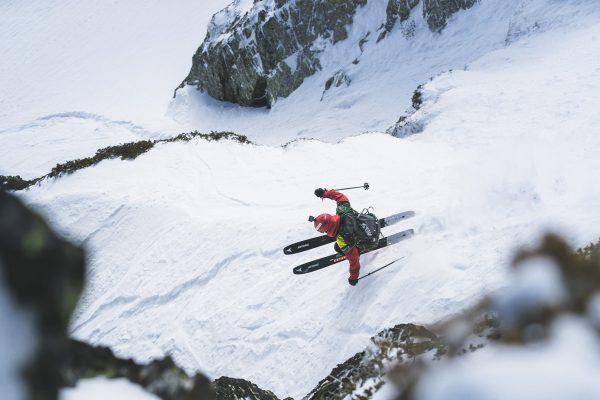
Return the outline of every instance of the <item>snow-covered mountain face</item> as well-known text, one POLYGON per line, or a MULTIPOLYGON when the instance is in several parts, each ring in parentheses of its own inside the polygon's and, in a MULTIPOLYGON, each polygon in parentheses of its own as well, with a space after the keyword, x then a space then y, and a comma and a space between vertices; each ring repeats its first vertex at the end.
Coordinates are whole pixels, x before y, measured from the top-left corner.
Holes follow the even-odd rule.
MULTIPOLYGON (((349 37, 349 26, 366 22, 354 20, 359 9, 367 6, 367 0, 357 0, 340 2, 303 0, 256 1, 250 10, 246 11, 248 1, 237 0, 212 18, 205 41, 194 55, 192 69, 183 84, 195 85, 215 99, 236 103, 246 106, 270 106, 280 97, 286 97, 301 85, 304 79, 321 69, 322 54, 337 43, 347 39, 362 53, 367 42, 378 35, 377 43, 391 32, 397 21, 406 23, 403 27, 407 36, 411 36, 416 28, 414 21, 407 21, 420 1, 414 0, 371 1, 370 7, 385 9, 386 17, 376 29, 374 24, 361 38, 355 36, 349 37)), ((423 0, 422 13, 430 30, 436 32, 444 27, 448 18, 457 11, 472 7, 476 0, 442 1, 423 0)), ((349 86, 352 79, 343 71, 339 71, 325 83, 325 91, 344 83, 349 86)), ((345 67, 349 60, 337 59, 340 68, 345 67)), ((360 63, 360 54, 351 63, 360 63)), ((398 54, 405 57, 410 54, 398 54)), ((377 22, 369 19, 369 23, 377 22)))
MULTIPOLYGON (((373 32, 361 50, 356 43, 387 20, 386 2, 374 0, 357 9, 346 39, 331 45, 319 58, 321 68, 290 95, 276 102, 271 109, 247 109, 215 101, 191 87, 182 88, 168 107, 173 127, 206 130, 234 130, 264 145, 202 141, 160 144, 133 161, 110 160, 56 180, 48 180, 20 195, 44 214, 66 235, 87 246, 90 256, 89 283, 71 327, 73 337, 110 346, 122 355, 144 361, 169 354, 188 370, 249 379, 280 396, 302 397, 337 364, 362 349, 374 333, 402 322, 430 323, 460 311, 486 293, 506 285, 506 267, 515 246, 528 243, 549 227, 562 231, 575 246, 598 239, 600 186, 594 174, 600 167, 599 113, 600 11, 596 0, 480 2, 451 16, 441 33, 431 31, 419 5, 380 42, 373 32), (282 254, 282 246, 315 234, 306 216, 335 210, 312 195, 315 186, 341 187, 370 182, 370 191, 347 192, 356 209, 373 205, 378 216, 414 208, 418 216, 397 228, 414 227, 415 237, 395 247, 363 257, 363 274, 403 255, 405 260, 349 288, 345 264, 300 277, 291 274, 291 266, 332 252, 330 247, 292 257, 282 254), (265 145, 300 137, 319 137, 331 142, 369 130, 388 129, 401 115, 421 133, 401 139, 379 132, 347 138, 336 144, 312 140, 295 142, 285 147, 265 145), (421 83, 422 103, 416 112, 408 114, 414 89, 421 83), (342 68, 340 83, 323 94, 326 82, 342 68)), ((131 140, 126 133, 156 117, 163 95, 132 91, 90 92, 89 86, 69 86, 85 100, 70 101, 58 94, 42 102, 37 96, 63 90, 54 80, 35 80, 39 88, 12 86, 15 103, 3 97, 0 173, 33 177, 52 163, 89 155, 95 141, 131 140), (111 101, 123 105, 120 119, 112 117, 111 101), (69 116, 33 121, 30 114, 69 116), (132 102, 130 114, 120 94, 132 102), (144 101, 155 105, 142 112, 144 101), (85 114, 68 114, 76 108, 85 114)), ((189 56, 197 45, 195 38, 179 72, 160 77, 176 83, 189 67, 189 56)), ((136 73, 106 67, 115 80, 121 74, 139 82, 136 73)), ((156 4, 145 7, 151 20, 165 10, 156 4)), ((135 57, 126 57, 127 68, 142 68, 135 57)), ((64 55, 77 64, 76 50, 65 50, 64 55)), ((18 70, 3 57, 1 65, 11 72, 18 70)), ((16 12, 26 6, 5 4, 1 6, 16 12)), ((43 26, 59 33, 59 22, 43 26)), ((95 13, 110 22, 111 11, 95 13)), ((174 133, 157 127, 157 137, 174 133)))
MULTIPOLYGON (((311 54, 309 65, 319 65, 320 70, 301 80, 295 76, 282 79, 288 70, 307 70, 295 55, 305 53, 297 42, 281 55, 279 64, 273 64, 274 72, 268 74, 269 68, 255 68, 267 54, 260 38, 266 34, 261 29, 267 20, 259 21, 258 14, 266 10, 262 15, 277 26, 287 23, 282 16, 287 8, 277 8, 275 2, 257 2, 255 9, 247 4, 229 20, 222 13, 214 22, 215 30, 196 54, 196 59, 216 57, 219 53, 233 62, 229 64, 244 63, 230 75, 240 84, 236 90, 250 93, 261 76, 279 90, 282 85, 287 86, 286 92, 302 84, 287 97, 278 99, 269 110, 250 110, 226 103, 217 102, 206 93, 201 93, 192 85, 179 90, 169 112, 171 117, 183 124, 193 124, 196 128, 230 130, 247 135, 258 143, 279 144, 298 138, 311 137, 331 141, 372 130, 383 131, 392 126, 411 104, 411 96, 416 87, 439 73, 463 69, 476 59, 493 50, 500 49, 524 36, 538 33, 569 21, 582 21, 587 19, 577 10, 590 8, 594 11, 594 3, 573 1, 561 3, 545 0, 525 1, 515 0, 503 2, 479 1, 466 10, 459 9, 472 2, 390 2, 383 0, 370 0, 363 6, 358 6, 352 16, 352 23, 346 26, 347 38, 333 43, 335 39, 306 41, 311 54), (441 31, 431 29, 429 16, 435 15, 428 7, 438 3, 443 11, 451 3, 455 5, 448 9, 450 15, 441 31), (237 40, 247 45, 242 52, 228 51, 228 42, 237 40), (243 26, 251 24, 247 31, 255 33, 245 39, 243 26), (230 59, 238 55, 241 59, 230 59)), ((206 79, 211 79, 228 70, 216 63, 196 67, 212 68, 206 79)), ((217 78, 214 92, 223 91, 217 78)), ((225 85, 231 82, 224 78, 225 85)))
POLYGON ((305 77, 312 75, 320 68, 318 55, 326 44, 334 44, 349 37, 345 26, 350 24, 357 7, 366 5, 366 0, 355 0, 339 2, 303 0, 293 1, 256 1, 251 10, 243 14, 238 8, 240 1, 238 0, 213 18, 204 43, 194 55, 192 69, 184 83, 195 84, 214 98, 247 106, 270 106, 277 97, 285 97, 300 85, 305 77))
POLYGON ((20 174, 28 178, 45 174, 57 163, 92 155, 98 148, 130 141, 172 136, 192 129, 184 127, 165 116, 173 93, 173 88, 189 69, 190 57, 205 34, 207 25, 213 14, 229 4, 231 0, 181 0, 174 6, 160 0, 136 0, 107 4, 89 0, 35 0, 26 2, 4 1, 0 3, 0 146, 0 175, 20 174))

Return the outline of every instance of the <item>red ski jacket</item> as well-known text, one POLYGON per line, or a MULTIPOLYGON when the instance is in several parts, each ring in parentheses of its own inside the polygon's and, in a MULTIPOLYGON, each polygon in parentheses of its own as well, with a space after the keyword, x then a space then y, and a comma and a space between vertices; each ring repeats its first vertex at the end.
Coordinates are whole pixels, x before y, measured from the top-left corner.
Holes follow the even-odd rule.
MULTIPOLYGON (((349 267, 350 279, 355 280, 359 279, 360 265, 360 253, 358 247, 348 245, 343 237, 339 234, 338 234, 341 218, 337 217, 337 225, 335 228, 335 232, 336 242, 338 246, 346 256, 346 257, 349 262, 349 267)), ((347 197, 342 193, 332 190, 328 190, 323 195, 323 197, 336 201, 338 216, 340 213, 340 208, 344 208, 345 204, 349 209, 350 203, 347 197)))

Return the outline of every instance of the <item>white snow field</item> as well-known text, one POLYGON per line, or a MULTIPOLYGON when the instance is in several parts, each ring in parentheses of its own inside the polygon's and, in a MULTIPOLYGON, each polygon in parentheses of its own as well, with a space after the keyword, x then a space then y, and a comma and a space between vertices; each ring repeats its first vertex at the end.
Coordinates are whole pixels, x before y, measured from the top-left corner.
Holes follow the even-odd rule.
MULTIPOLYGON (((176 99, 172 99, 173 91, 188 73, 192 56, 202 41, 212 14, 226 6, 230 0, 179 1, 176 6, 157 0, 116 1, 108 5, 90 1, 58 0, 50 1, 35 0, 27 2, 6 1, 0 4, 0 147, 0 174, 31 178, 46 172, 57 163, 94 154, 95 149, 134 140, 169 137, 185 131, 232 130, 262 144, 282 144, 297 138, 316 138, 329 142, 373 130, 384 131, 409 107, 413 90, 433 76, 451 69, 459 69, 491 50, 501 48, 523 35, 539 33, 559 26, 592 20, 598 6, 594 0, 571 0, 559 3, 549 0, 495 2, 486 0, 453 16, 441 34, 430 32, 421 16, 421 5, 417 6, 414 17, 377 44, 378 29, 385 18, 386 0, 371 0, 358 11, 347 40, 325 48, 321 57, 322 71, 306 80, 304 84, 287 98, 279 100, 272 109, 249 109, 217 101, 189 86, 179 91, 176 99), (353 83, 323 93, 325 83, 338 70, 343 70, 353 83), (362 56, 357 44, 369 32, 362 56)), ((242 13, 253 4, 248 0, 239 0, 238 8, 242 13)))
MULTIPOLYGON (((302 397, 338 363, 362 350, 374 333, 401 322, 429 323, 450 316, 507 283, 507 268, 514 248, 532 243, 548 228, 562 232, 575 246, 598 240, 600 193, 600 116, 596 110, 600 101, 600 9, 596 1, 536 1, 484 2, 459 15, 444 35, 430 35, 431 53, 425 39, 415 42, 414 54, 428 55, 421 63, 413 62, 406 87, 401 84, 403 71, 394 58, 389 63, 359 62, 354 88, 328 99, 321 114, 315 107, 315 82, 326 74, 309 79, 299 92, 276 104, 281 110, 248 110, 206 102, 202 95, 188 90, 172 104, 171 114, 203 127, 196 116, 205 115, 207 129, 248 128, 261 143, 270 143, 298 128, 312 134, 320 127, 327 140, 364 131, 370 123, 379 130, 395 121, 409 103, 415 82, 426 80, 428 72, 459 64, 461 69, 439 75, 424 86, 424 106, 410 118, 425 123, 424 132, 402 139, 375 132, 346 138, 338 143, 302 139, 285 147, 202 141, 162 144, 133 161, 112 160, 55 180, 48 180, 20 194, 66 236, 84 244, 89 252, 88 286, 72 324, 72 336, 90 343, 110 346, 120 355, 143 361, 169 354, 189 372, 199 370, 214 378, 223 375, 248 379, 280 396, 302 397), (331 253, 331 246, 293 256, 282 255, 284 245, 316 234, 306 217, 334 210, 334 203, 317 199, 312 192, 317 186, 342 187, 370 182, 371 190, 346 192, 357 209, 373 205, 378 217, 413 208, 417 217, 384 230, 384 234, 415 227, 416 237, 392 247, 362 257, 362 274, 403 255, 407 258, 350 288, 345 263, 303 276, 292 275, 292 266, 331 253), (465 69, 461 45, 478 34, 495 37, 480 48, 469 48, 473 60, 465 69), (439 39, 455 45, 442 55, 456 54, 454 61, 430 59, 440 48, 439 39), (376 110, 382 96, 387 110, 376 110), (350 109, 343 101, 357 100, 350 109), (344 128, 363 121, 351 131, 344 128)), ((48 148, 48 160, 65 157, 59 129, 47 143, 26 128, 22 133, 32 136, 19 147, 0 146, 0 161, 10 152, 29 151, 26 146, 48 148)), ((45 161, 39 151, 30 165, 14 156, 11 168, 25 176, 43 168, 45 161)), ((39 114, 72 111, 79 100, 60 104, 39 114)), ((103 122, 127 118, 81 105, 80 110, 105 115, 103 122)), ((2 108, 4 114, 23 112, 23 121, 29 121, 27 101, 18 108, 2 108)), ((103 128, 97 140, 108 143, 113 129, 103 128)), ((74 151, 93 147, 72 137, 74 151)), ((388 38, 379 45, 388 47, 395 38, 388 38)), ((137 127, 135 111, 128 120, 137 127)))
POLYGON ((110 380, 105 378, 82 379, 75 388, 66 388, 61 390, 59 396, 59 400, 103 400, 107 399, 116 400, 157 400, 160 398, 146 392, 137 385, 132 383, 125 379, 114 379, 110 380))
MULTIPOLYGON (((332 142, 367 131, 385 131, 411 103, 411 96, 416 87, 438 73, 453 69, 463 69, 466 64, 489 51, 504 46, 510 27, 510 21, 522 12, 518 0, 501 4, 491 1, 485 1, 468 11, 457 14, 441 34, 431 32, 422 16, 422 3, 415 9, 413 18, 401 29, 397 23, 395 30, 385 39, 376 44, 381 24, 386 20, 386 0, 370 0, 365 7, 359 8, 354 23, 348 29, 349 38, 333 46, 326 45, 320 59, 323 70, 305 80, 302 86, 289 96, 278 100, 271 110, 245 109, 222 102, 218 102, 190 86, 178 91, 176 99, 172 102, 168 115, 182 124, 197 127, 201 130, 233 130, 264 144, 280 144, 299 138, 315 138, 332 142), (343 85, 324 93, 325 82, 341 69, 352 81, 349 86, 343 85), (362 55, 358 43, 366 37, 368 41, 364 44, 362 55)), ((539 8, 539 4, 531 4, 527 10, 539 8)))
POLYGON ((180 133, 184 128, 165 116, 175 88, 189 71, 193 54, 205 36, 207 25, 213 14, 229 4, 230 0, 179 0, 176 5, 160 0, 138 0, 103 2, 88 0, 44 0, 22 1, 5 0, 0 5, 0 175, 20 174, 28 178, 47 173, 56 163, 92 155, 99 148, 120 143, 180 133))
POLYGON ((192 55, 205 36, 207 25, 213 14, 229 4, 229 0, 179 0, 176 6, 160 0, 143 0, 115 1, 109 4, 87 0, 37 0, 24 2, 8 0, 0 3, 0 91, 2 95, 0 102, 1 129, 26 124, 38 118, 68 112, 82 111, 101 115, 108 119, 136 121, 158 126, 175 88, 189 71, 192 55))

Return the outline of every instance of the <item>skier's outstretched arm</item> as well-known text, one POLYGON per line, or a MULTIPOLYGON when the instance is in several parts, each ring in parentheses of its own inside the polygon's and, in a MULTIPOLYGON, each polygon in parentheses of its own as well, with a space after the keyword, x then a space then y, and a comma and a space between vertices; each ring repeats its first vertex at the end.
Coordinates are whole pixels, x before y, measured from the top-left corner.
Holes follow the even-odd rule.
POLYGON ((337 204, 344 203, 350 204, 349 199, 343 194, 334 190, 316 189, 315 191, 315 195, 322 198, 327 198, 336 201, 337 204))

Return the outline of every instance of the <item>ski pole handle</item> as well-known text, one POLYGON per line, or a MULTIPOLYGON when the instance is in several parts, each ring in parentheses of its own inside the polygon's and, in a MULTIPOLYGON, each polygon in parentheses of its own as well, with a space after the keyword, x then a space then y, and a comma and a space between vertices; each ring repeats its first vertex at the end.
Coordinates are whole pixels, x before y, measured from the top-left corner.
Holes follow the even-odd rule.
POLYGON ((362 186, 350 187, 346 188, 332 189, 333 190, 338 191, 342 190, 346 190, 362 188, 366 190, 368 190, 370 187, 368 183, 364 183, 362 186))

